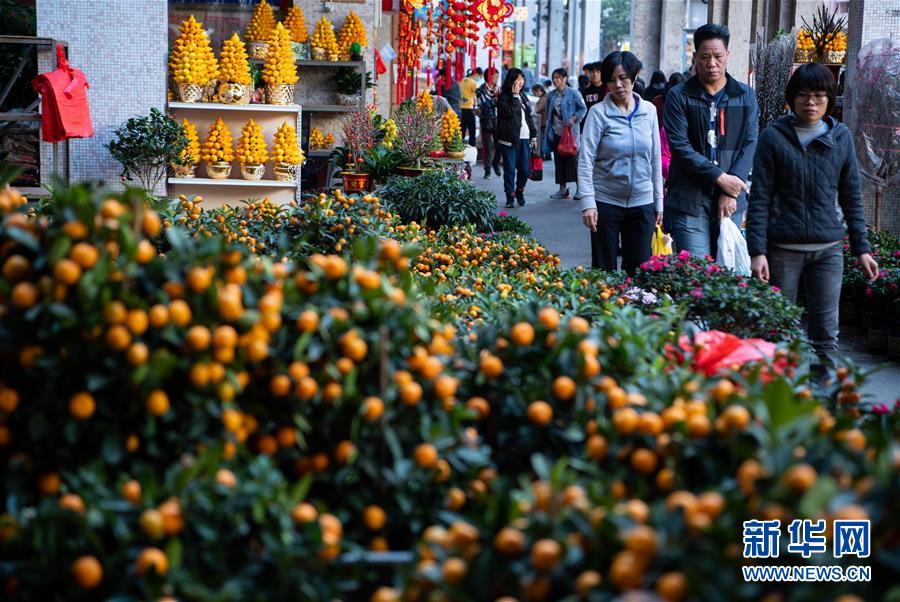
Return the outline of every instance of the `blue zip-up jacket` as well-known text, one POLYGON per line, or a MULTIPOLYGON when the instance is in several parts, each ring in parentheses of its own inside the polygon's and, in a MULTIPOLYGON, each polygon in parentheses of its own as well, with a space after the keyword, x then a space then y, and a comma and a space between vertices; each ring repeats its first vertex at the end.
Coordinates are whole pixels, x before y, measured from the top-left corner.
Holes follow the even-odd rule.
POLYGON ((582 134, 582 143, 578 163, 578 188, 582 195, 581 210, 596 208, 596 203, 602 202, 622 207, 634 207, 654 203, 657 212, 663 211, 663 186, 659 129, 656 110, 653 104, 642 100, 634 94, 635 108, 631 115, 625 115, 614 103, 610 94, 603 101, 593 106, 588 113, 582 134))
MULTIPOLYGON (((577 118, 575 126, 572 128, 576 143, 580 147, 580 128, 576 127, 584 118, 587 112, 587 108, 581 94, 572 88, 568 86, 563 93, 562 104, 562 118, 565 123, 573 116, 577 118)), ((551 151, 555 148, 556 142, 556 137, 552 127, 552 115, 548 112, 547 119, 547 126, 543 142, 545 154, 551 151)), ((547 95, 547 111, 552 111, 556 99, 560 94, 558 90, 554 87, 547 95)))

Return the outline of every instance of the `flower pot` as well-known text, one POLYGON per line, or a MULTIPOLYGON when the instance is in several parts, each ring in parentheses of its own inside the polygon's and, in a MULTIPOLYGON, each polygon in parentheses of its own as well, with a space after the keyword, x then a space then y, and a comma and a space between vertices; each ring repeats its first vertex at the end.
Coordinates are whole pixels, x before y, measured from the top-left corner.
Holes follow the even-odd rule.
POLYGON ((425 168, 421 168, 410 166, 398 166, 397 169, 397 174, 406 177, 418 177, 427 170, 425 168))
POLYGON ((252 92, 251 86, 242 84, 232 83, 220 83, 215 98, 215 102, 226 104, 246 105, 250 103, 252 92))
POLYGON ((265 172, 265 164, 241 164, 240 169, 242 177, 246 180, 261 180, 265 172))
POLYGON ((361 99, 361 94, 346 94, 338 93, 337 96, 338 104, 345 106, 354 107, 359 106, 361 99))
POLYGON ((312 47, 311 52, 312 59, 316 61, 323 61, 327 60, 327 53, 324 48, 312 47))
POLYGON ((196 174, 196 170, 197 166, 193 164, 179 165, 172 164, 171 166, 174 177, 187 179, 194 178, 196 174))
POLYGON ((840 299, 839 312, 840 321, 847 323, 856 323, 859 319, 859 306, 858 301, 854 298, 848 298, 850 297, 840 299))
POLYGON ((348 192, 361 192, 371 190, 372 179, 372 175, 368 173, 342 172, 340 174, 343 182, 345 191, 348 192))
POLYGON ((250 58, 255 59, 266 59, 268 52, 268 42, 251 42, 247 44, 248 48, 248 53, 250 58))
POLYGON ((815 50, 803 50, 799 49, 795 51, 794 62, 799 63, 814 62, 816 59, 816 55, 815 50))
POLYGON ((824 62, 830 64, 841 64, 845 62, 846 58, 846 51, 833 51, 829 50, 824 52, 824 62))
POLYGON ((204 98, 204 86, 197 84, 178 84, 179 97, 181 102, 192 103, 202 102, 204 98))
POLYGON ((867 342, 870 349, 876 352, 886 352, 888 348, 888 330, 886 325, 882 323, 878 323, 876 320, 872 320, 869 324, 867 342))
POLYGON ((266 91, 267 103, 275 105, 286 105, 293 104, 294 100, 294 85, 290 84, 281 84, 277 85, 266 85, 266 91))
POLYGON ((308 42, 292 42, 291 45, 295 61, 309 60, 310 56, 310 47, 308 42))
POLYGON ((297 165, 280 162, 276 162, 273 167, 274 179, 281 182, 296 181, 297 171, 297 165))
POLYGON ((900 325, 895 325, 888 329, 887 344, 887 354, 889 358, 895 361, 900 361, 900 325))
POLYGON ((451 151, 447 150, 445 155, 447 158, 456 159, 460 159, 464 158, 466 152, 462 151, 451 151))
POLYGON ((206 163, 206 172, 208 177, 212 179, 227 179, 230 175, 232 166, 230 162, 219 161, 221 162, 206 163))

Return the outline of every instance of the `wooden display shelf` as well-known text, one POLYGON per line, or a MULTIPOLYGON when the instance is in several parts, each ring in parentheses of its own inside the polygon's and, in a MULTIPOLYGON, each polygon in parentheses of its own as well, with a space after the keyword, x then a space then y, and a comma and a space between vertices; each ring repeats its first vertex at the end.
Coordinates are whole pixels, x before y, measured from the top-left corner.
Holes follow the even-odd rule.
POLYGON ((169 102, 169 109, 184 110, 209 110, 232 111, 255 112, 294 113, 299 113, 303 108, 299 105, 250 104, 243 105, 219 103, 199 103, 169 102))
MULTIPOLYGON (((365 62, 363 61, 331 61, 299 60, 295 63, 300 67, 358 67, 365 62)), ((249 62, 253 64, 264 64, 265 59, 249 59, 249 62)))
POLYGON ((333 149, 317 149, 309 151, 307 154, 308 157, 328 157, 332 155, 333 149))
POLYGON ((167 178, 167 184, 172 185, 207 186, 257 187, 268 188, 297 188, 297 181, 281 181, 262 179, 264 180, 248 180, 236 178, 217 179, 205 178, 167 178))

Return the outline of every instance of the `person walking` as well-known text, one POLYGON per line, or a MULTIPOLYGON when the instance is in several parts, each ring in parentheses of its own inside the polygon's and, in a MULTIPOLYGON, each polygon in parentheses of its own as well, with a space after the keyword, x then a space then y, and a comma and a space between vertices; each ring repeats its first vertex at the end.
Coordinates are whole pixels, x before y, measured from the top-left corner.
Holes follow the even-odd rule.
MULTIPOLYGON (((537 101, 535 105, 534 112, 537 116, 536 124, 538 129, 537 132, 538 141, 542 141, 546 131, 548 117, 547 96, 547 91, 543 85, 539 84, 534 84, 531 89, 532 95, 536 97, 537 101)), ((546 158, 546 154, 542 149, 542 157, 546 158)))
POLYGON ((444 89, 441 94, 446 100, 458 117, 461 116, 461 103, 462 97, 460 83, 452 80, 450 86, 444 89))
MULTIPOLYGON (((588 112, 596 104, 601 103, 607 92, 607 88, 602 81, 601 66, 601 62, 597 62, 589 63, 583 67, 587 73, 589 78, 588 85, 580 90, 588 112)), ((581 127, 583 130, 584 122, 582 118, 581 127)), ((587 111, 585 117, 587 116, 587 111)))
POLYGON ((522 72, 525 78, 525 82, 524 87, 525 90, 530 90, 534 82, 534 75, 532 71, 529 67, 529 63, 524 61, 523 65, 522 72))
POLYGON ((461 137, 465 140, 468 136, 468 144, 474 147, 476 138, 476 121, 475 114, 476 94, 478 86, 474 76, 474 72, 470 71, 466 78, 460 82, 461 100, 460 104, 461 112, 461 137))
POLYGON ((477 89, 477 111, 479 116, 482 140, 482 156, 484 168, 484 179, 492 178, 491 171, 492 167, 497 176, 501 175, 500 166, 502 159, 502 155, 499 151, 496 144, 497 114, 497 98, 500 92, 498 81, 499 73, 492 67, 485 72, 485 83, 477 89))
POLYGON ((659 129, 655 107, 633 91, 634 80, 643 65, 632 52, 615 51, 605 57, 601 65, 602 77, 610 93, 589 111, 582 134, 582 143, 578 164, 578 174, 583 224, 598 235, 592 241, 593 266, 610 271, 616 270, 620 234, 622 241, 622 269, 630 275, 651 256, 651 238, 656 225, 661 223, 663 215, 663 191, 659 129))
POLYGON ((650 84, 644 92, 642 96, 644 100, 651 101, 656 97, 664 94, 666 86, 666 77, 663 71, 657 70, 652 73, 650 84))
POLYGON ((500 95, 497 101, 497 111, 498 123, 496 133, 497 144, 503 156, 504 176, 504 188, 507 208, 514 207, 516 201, 522 208, 526 205, 524 190, 530 171, 530 159, 532 150, 536 149, 537 135, 529 100, 524 93, 525 76, 520 69, 511 68, 503 82, 500 95))
POLYGON ((849 233, 850 252, 858 259, 859 268, 870 281, 876 279, 879 273, 868 242, 862 200, 860 173, 851 133, 847 127, 830 116, 836 101, 835 83, 831 71, 821 64, 809 63, 799 67, 789 80, 784 94, 792 113, 777 120, 766 128, 760 138, 753 165, 753 180, 747 218, 747 239, 753 275, 780 288, 783 294, 794 303, 802 284, 805 292, 808 336, 819 359, 818 375, 834 367, 839 335, 839 302, 843 272, 843 239, 849 233), (836 198, 847 226, 842 225, 836 207, 836 198))
POLYGON ((727 73, 729 32, 725 26, 709 24, 701 26, 693 35, 697 49, 695 56, 696 75, 671 89, 666 98, 664 113, 664 125, 671 154, 670 178, 666 206, 667 224, 677 248, 698 256, 715 256, 720 219, 731 218, 740 228, 746 205, 747 178, 751 169, 758 136, 758 106, 752 89, 727 73))
POLYGON ((542 140, 543 152, 552 151, 554 155, 555 179, 560 189, 550 196, 555 199, 569 199, 568 183, 578 181, 578 156, 562 156, 555 150, 566 128, 571 129, 578 145, 580 137, 580 127, 576 127, 588 113, 582 95, 568 85, 568 74, 564 69, 558 68, 551 73, 554 87, 547 96, 548 117, 547 122, 549 126, 546 130, 542 140))

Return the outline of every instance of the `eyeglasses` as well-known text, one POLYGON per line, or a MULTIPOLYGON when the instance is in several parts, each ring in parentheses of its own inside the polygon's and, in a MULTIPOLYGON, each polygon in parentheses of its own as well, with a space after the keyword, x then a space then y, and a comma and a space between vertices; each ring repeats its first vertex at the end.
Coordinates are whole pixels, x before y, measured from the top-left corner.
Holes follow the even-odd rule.
POLYGON ((817 92, 813 93, 809 92, 798 92, 795 98, 802 103, 806 103, 808 100, 812 99, 815 104, 822 104, 828 101, 829 97, 827 93, 821 92, 817 92))

